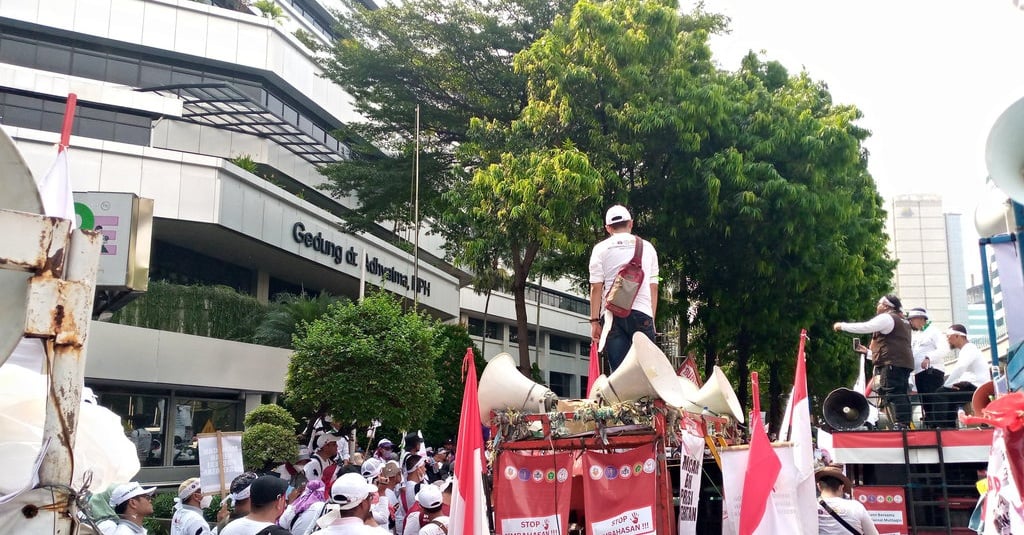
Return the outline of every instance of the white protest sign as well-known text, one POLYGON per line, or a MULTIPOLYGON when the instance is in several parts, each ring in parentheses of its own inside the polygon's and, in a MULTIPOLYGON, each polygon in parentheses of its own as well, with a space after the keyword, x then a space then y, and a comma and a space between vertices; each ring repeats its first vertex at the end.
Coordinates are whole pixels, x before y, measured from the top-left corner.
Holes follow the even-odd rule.
POLYGON ((694 434, 683 428, 681 435, 680 486, 678 528, 678 535, 697 535, 697 514, 700 491, 701 476, 705 445, 705 441, 703 437, 694 434))
POLYGON ((197 434, 198 441, 201 488, 204 494, 219 494, 226 495, 230 484, 233 479, 244 472, 241 442, 242 438, 242 432, 197 434))

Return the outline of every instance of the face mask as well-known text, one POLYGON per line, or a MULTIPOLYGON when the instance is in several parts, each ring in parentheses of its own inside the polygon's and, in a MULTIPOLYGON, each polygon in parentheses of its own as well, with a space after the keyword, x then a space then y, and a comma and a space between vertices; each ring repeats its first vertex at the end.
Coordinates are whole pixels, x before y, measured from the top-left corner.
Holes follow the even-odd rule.
POLYGON ((288 497, 290 497, 294 491, 295 489, 295 487, 291 485, 290 484, 287 488, 285 496, 288 497))
POLYGON ((212 501, 212 495, 207 495, 202 497, 200 504, 200 509, 205 509, 209 507, 211 505, 212 501))

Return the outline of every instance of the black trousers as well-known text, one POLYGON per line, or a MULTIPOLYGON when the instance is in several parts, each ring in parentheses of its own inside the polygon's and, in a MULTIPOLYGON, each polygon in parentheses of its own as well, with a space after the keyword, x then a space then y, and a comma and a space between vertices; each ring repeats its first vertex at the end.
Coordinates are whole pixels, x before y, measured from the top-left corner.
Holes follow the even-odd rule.
POLYGON ((912 369, 888 365, 886 366, 875 366, 874 373, 880 377, 880 385, 878 392, 884 406, 890 405, 894 408, 892 412, 896 423, 909 424, 912 418, 912 412, 911 403, 908 395, 909 379, 912 369))
POLYGON ((966 382, 956 383, 956 389, 948 387, 940 387, 934 395, 936 398, 934 405, 935 409, 935 419, 930 414, 928 418, 929 423, 941 428, 955 428, 957 425, 957 414, 959 409, 973 398, 973 394, 976 388, 973 384, 966 382))

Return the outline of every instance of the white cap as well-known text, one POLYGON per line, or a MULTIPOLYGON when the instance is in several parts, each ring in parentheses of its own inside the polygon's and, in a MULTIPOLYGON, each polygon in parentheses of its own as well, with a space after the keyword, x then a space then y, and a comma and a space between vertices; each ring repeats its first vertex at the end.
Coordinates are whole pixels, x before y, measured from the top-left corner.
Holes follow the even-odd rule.
POLYGON ((338 504, 341 510, 349 510, 354 508, 364 501, 370 494, 377 491, 376 485, 369 484, 360 474, 350 472, 342 475, 334 482, 331 488, 331 499, 338 504))
POLYGON ((417 502, 425 509, 434 509, 442 505, 442 491, 438 486, 431 484, 426 485, 422 485, 416 496, 417 502))
POLYGON ((316 445, 317 450, 321 449, 327 444, 331 442, 338 442, 341 437, 332 433, 324 433, 318 437, 316 445))
POLYGON ((928 319, 928 317, 926 309, 920 307, 916 307, 909 310, 907 314, 907 319, 921 318, 928 319))
POLYGON ((155 491, 157 487, 144 488, 137 482, 130 482, 116 487, 111 493, 109 501, 110 506, 115 508, 119 505, 133 498, 144 495, 152 495, 155 491))
POLYGON ((360 469, 361 471, 361 475, 369 481, 372 479, 377 477, 381 473, 384 463, 380 460, 376 458, 371 458, 364 461, 360 469))
POLYGON ((631 220, 631 216, 628 210, 623 205, 614 205, 606 211, 605 221, 606 225, 611 225, 617 223, 631 220))

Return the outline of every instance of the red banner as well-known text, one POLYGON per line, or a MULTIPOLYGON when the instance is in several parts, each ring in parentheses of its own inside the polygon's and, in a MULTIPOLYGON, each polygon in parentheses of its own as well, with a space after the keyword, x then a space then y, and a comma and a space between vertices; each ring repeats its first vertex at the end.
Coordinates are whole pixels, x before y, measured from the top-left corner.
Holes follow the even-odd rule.
POLYGON ((572 453, 563 453, 540 455, 525 455, 510 451, 504 451, 499 454, 494 480, 494 503, 495 527, 497 535, 555 535, 568 533, 568 518, 572 486, 572 453))
POLYGON ((867 510, 879 533, 887 533, 906 535, 908 531, 905 495, 903 487, 883 486, 858 486, 853 489, 853 499, 859 501, 867 510))
POLYGON ((585 515, 588 535, 640 535, 656 533, 656 514, 657 464, 653 446, 643 446, 619 453, 602 453, 587 451, 583 453, 585 515))

